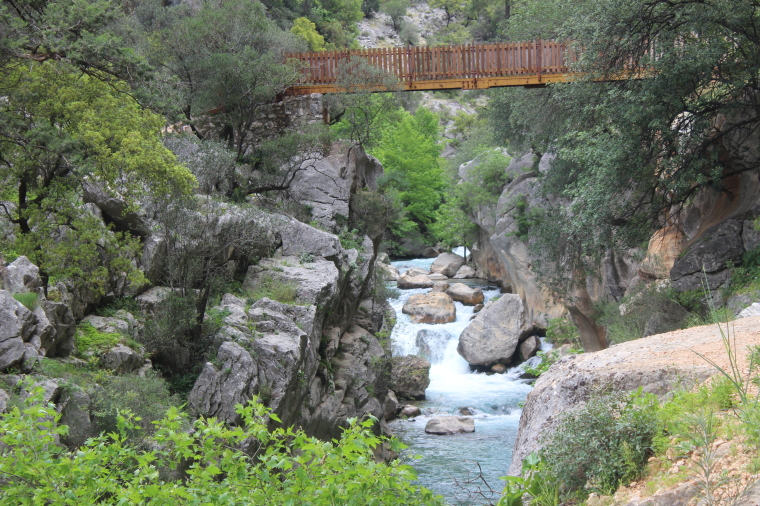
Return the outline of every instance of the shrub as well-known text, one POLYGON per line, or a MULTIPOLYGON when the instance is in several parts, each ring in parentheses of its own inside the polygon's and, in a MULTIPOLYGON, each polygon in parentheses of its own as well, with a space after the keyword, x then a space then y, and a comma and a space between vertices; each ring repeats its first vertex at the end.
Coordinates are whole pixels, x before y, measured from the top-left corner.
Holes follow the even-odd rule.
POLYGON ((38 294, 34 292, 24 292, 13 294, 13 298, 19 302, 24 306, 31 311, 33 311, 36 309, 38 301, 38 294))
POLYGON ((604 494, 611 494, 623 483, 627 484, 640 476, 652 451, 652 440, 658 433, 657 402, 654 396, 644 395, 639 392, 631 394, 617 394, 595 395, 584 405, 565 414, 554 432, 549 435, 540 454, 551 474, 569 491, 598 491, 604 494), (588 482, 591 490, 585 488, 588 482))
MULTIPOLYGON (((411 483, 415 476, 411 468, 396 461, 388 464, 375 462, 373 450, 385 442, 372 434, 371 428, 377 420, 351 421, 338 441, 323 442, 290 428, 268 429, 269 420, 280 420, 255 399, 237 410, 245 422, 237 427, 228 427, 212 418, 195 421, 193 432, 185 431, 185 419, 176 408, 171 408, 157 425, 155 450, 138 447, 126 436, 139 428, 129 410, 116 416, 116 431, 90 440, 78 451, 68 452, 55 443, 57 436, 66 432, 66 426, 56 426, 60 416, 53 407, 42 402, 42 390, 38 388, 32 397, 0 419, 0 473, 3 477, 3 497, 11 498, 14 505, 115 504, 187 505, 192 504, 362 504, 392 506, 443 505, 442 499, 411 483), (182 474, 182 480, 167 480, 160 469, 176 470, 182 460, 192 463, 182 474)), ((404 446, 391 439, 390 447, 397 452, 404 446)))
POLYGON ((554 345, 571 344, 576 348, 582 348, 579 331, 568 315, 559 318, 549 319, 546 331, 546 339, 554 345))

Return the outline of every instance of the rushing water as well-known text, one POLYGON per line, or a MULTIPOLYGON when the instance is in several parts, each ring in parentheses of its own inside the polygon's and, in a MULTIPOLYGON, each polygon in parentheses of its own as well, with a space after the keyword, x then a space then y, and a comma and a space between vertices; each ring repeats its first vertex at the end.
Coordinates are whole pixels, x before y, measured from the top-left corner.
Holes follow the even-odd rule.
MULTIPOLYGON (((467 498, 478 488, 485 490, 484 482, 477 479, 479 472, 491 488, 500 491, 504 483, 497 478, 506 474, 510 461, 521 413, 519 403, 524 400, 531 386, 518 378, 521 372, 517 367, 502 375, 471 372, 468 364, 456 351, 459 335, 469 323, 474 308, 456 302, 457 317, 455 322, 444 324, 416 324, 400 311, 411 294, 426 293, 428 289, 401 290, 400 297, 389 301, 397 313, 397 323, 391 336, 394 355, 422 354, 417 339, 419 331, 427 331, 428 355, 431 361, 430 384, 426 392, 427 401, 414 403, 422 409, 423 414, 415 419, 394 421, 392 426, 397 436, 409 446, 410 455, 416 455, 420 458, 409 462, 417 470, 419 483, 444 496, 450 504, 481 504, 485 501, 476 497, 467 498), (443 415, 458 415, 461 407, 474 408, 475 433, 447 436, 428 435, 424 431, 425 424, 431 417, 443 415)), ((392 262, 402 273, 412 267, 430 268, 433 258, 392 262)), ((499 290, 479 282, 487 300, 499 294, 499 290)))

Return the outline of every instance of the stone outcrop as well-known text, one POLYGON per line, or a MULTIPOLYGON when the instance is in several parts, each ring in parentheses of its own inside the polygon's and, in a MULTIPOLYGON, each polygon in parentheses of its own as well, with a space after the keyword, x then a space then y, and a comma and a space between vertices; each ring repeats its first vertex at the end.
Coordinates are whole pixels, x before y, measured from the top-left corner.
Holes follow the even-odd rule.
POLYGON ((465 260, 462 256, 452 253, 443 253, 438 256, 431 266, 430 271, 432 273, 437 273, 449 277, 455 276, 460 268, 464 265, 465 260))
POLYGON ((441 416, 432 418, 428 421, 424 429, 426 433, 437 435, 451 435, 461 433, 471 433, 475 431, 474 419, 467 417, 445 416, 441 416))
POLYGON ((410 296, 402 308, 402 312, 409 315, 414 322, 421 323, 432 323, 437 324, 455 321, 456 317, 456 308, 450 296, 444 293, 438 292, 433 292, 426 294, 418 294, 410 296))
POLYGON ((384 170, 377 159, 369 155, 359 146, 350 147, 341 143, 336 143, 331 146, 330 152, 324 157, 306 160, 292 182, 290 192, 298 202, 310 208, 311 218, 330 231, 338 232, 340 227, 336 221, 350 217, 350 198, 359 189, 377 190, 377 180, 384 170))
POLYGON ((462 283, 454 283, 444 292, 455 300, 461 302, 466 305, 470 305, 474 306, 484 302, 484 296, 482 290, 477 287, 470 287, 462 283))
MULTIPOLYGON (((661 397, 677 389, 688 388, 714 374, 716 370, 697 354, 703 354, 725 369, 729 367, 720 334, 713 325, 671 332, 619 344, 611 348, 597 352, 563 357, 538 379, 533 390, 528 394, 523 410, 509 474, 519 474, 522 459, 541 447, 542 438, 551 433, 565 412, 586 402, 593 393, 601 390, 619 392, 632 391, 640 388, 661 397)), ((739 364, 746 363, 746 346, 760 344, 760 335, 756 330, 760 322, 760 316, 736 320, 731 331, 741 345, 736 348, 739 364)))
POLYGON ((25 256, 20 256, 4 268, 1 272, 2 288, 12 293, 31 292, 35 292, 42 284, 39 274, 39 268, 35 265, 25 256))
POLYGON ((488 303, 476 316, 459 337, 458 352, 470 365, 488 367, 497 363, 508 364, 512 362, 515 351, 520 342, 529 336, 533 329, 526 317, 526 313, 521 298, 514 294, 504 294, 497 301, 488 303))
POLYGON ((407 356, 392 357, 392 388, 399 399, 417 400, 421 400, 425 399, 425 390, 430 385, 429 372, 431 365, 429 361, 421 357, 411 355, 407 356))

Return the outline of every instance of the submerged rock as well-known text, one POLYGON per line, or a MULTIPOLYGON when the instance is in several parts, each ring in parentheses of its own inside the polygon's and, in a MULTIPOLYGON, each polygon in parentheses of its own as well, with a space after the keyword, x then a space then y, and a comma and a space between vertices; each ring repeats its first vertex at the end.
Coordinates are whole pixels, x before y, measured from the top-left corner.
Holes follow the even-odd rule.
POLYGON ((425 426, 425 432, 430 434, 441 435, 450 435, 460 433, 471 433, 475 431, 474 420, 468 417, 444 416, 430 419, 425 426))

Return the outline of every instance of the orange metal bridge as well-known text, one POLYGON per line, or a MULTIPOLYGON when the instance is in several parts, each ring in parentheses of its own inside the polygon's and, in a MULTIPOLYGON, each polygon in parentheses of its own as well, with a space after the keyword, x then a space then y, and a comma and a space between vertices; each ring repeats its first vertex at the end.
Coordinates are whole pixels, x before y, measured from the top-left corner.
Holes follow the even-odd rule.
MULTIPOLYGON (((361 58, 398 78, 400 87, 406 91, 452 89, 479 89, 508 86, 542 86, 546 83, 568 81, 571 77, 569 66, 578 57, 562 42, 536 40, 528 42, 514 42, 452 46, 389 48, 312 52, 287 54, 286 58, 300 60, 303 64, 301 80, 285 92, 289 95, 300 95, 312 93, 334 93, 347 91, 338 86, 338 69, 340 64, 351 59, 361 58)), ((366 83, 370 86, 378 83, 366 83)))

